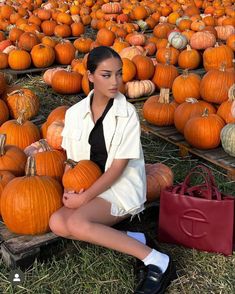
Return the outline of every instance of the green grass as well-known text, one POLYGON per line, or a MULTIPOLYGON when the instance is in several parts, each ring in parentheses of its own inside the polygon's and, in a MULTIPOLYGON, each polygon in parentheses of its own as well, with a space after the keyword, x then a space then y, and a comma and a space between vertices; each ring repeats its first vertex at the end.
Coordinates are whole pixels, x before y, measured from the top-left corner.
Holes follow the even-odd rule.
MULTIPOLYGON (((8 280, 9 270, 0 259, 0 293, 6 294, 11 293, 60 294, 128 294, 132 293, 136 283, 134 272, 135 258, 107 249, 82 242, 63 239, 59 244, 49 246, 42 254, 41 259, 37 259, 31 268, 25 271, 25 282, 20 286, 13 287, 8 280)), ((176 264, 178 278, 174 281, 168 289, 167 294, 230 294, 235 293, 235 255, 226 257, 220 254, 214 254, 185 248, 181 246, 160 243, 162 250, 171 254, 176 264)), ((175 183, 181 182, 192 167, 202 163, 210 167, 215 176, 219 189, 226 193, 235 193, 235 182, 228 179, 224 176, 224 170, 190 155, 184 158, 179 156, 179 151, 177 147, 159 139, 155 140, 143 133, 142 140, 146 162, 163 162, 173 169, 175 176, 175 183)), ((37 91, 41 101, 41 113, 46 116, 50 110, 59 105, 65 104, 72 105, 79 97, 67 97, 56 95, 42 83, 39 77, 32 78, 30 77, 25 84, 37 91)), ((156 237, 158 210, 155 206, 146 210, 140 221, 135 217, 132 222, 124 222, 121 227, 132 230, 148 231, 152 236, 156 237)))

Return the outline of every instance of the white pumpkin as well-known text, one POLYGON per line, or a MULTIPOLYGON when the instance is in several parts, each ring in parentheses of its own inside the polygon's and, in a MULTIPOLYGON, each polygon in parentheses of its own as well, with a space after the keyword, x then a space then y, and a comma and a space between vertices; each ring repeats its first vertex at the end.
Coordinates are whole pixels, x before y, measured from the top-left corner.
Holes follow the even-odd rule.
POLYGON ((171 45, 175 48, 179 50, 185 48, 188 42, 186 37, 180 33, 178 32, 171 32, 168 37, 168 40, 171 45))
POLYGON ((229 154, 231 156, 235 157, 235 123, 231 124, 229 124, 225 125, 221 131, 220 137, 221 139, 222 146, 225 152, 229 154))
POLYGON ((127 82, 125 86, 126 88, 126 95, 130 98, 138 98, 144 96, 148 96, 152 94, 155 90, 155 86, 153 82, 149 80, 140 80, 142 81, 134 80, 136 81, 127 82))

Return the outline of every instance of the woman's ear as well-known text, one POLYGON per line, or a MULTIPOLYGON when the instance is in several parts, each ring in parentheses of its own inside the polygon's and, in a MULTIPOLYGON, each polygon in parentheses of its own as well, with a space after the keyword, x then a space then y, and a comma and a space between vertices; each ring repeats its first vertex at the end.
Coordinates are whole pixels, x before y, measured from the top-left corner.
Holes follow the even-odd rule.
POLYGON ((89 70, 87 71, 88 79, 89 81, 93 83, 93 75, 89 70))

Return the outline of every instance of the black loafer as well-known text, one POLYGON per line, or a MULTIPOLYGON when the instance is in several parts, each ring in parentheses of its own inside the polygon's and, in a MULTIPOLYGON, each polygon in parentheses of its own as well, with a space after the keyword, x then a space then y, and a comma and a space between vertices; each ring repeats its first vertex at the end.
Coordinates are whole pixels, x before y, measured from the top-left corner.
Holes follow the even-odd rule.
MULTIPOLYGON (((146 267, 142 261, 138 259, 136 261, 135 269, 135 273, 136 279, 139 283, 140 282, 145 278, 146 274, 146 267)), ((147 234, 145 234, 146 241, 146 245, 151 248, 161 252, 161 250, 156 241, 151 237, 147 234)))
POLYGON ((168 266, 165 272, 163 274, 159 267, 151 264, 145 267, 146 268, 146 272, 145 277, 141 280, 134 293, 135 294, 163 294, 172 281, 176 278, 176 273, 174 265, 172 259, 170 258, 168 266))

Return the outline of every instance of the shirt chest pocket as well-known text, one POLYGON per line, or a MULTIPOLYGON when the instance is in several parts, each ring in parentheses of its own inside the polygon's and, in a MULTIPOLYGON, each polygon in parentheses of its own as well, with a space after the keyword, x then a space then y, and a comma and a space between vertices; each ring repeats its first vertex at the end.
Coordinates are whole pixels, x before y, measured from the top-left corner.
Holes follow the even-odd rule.
POLYGON ((79 141, 81 140, 82 133, 82 129, 76 129, 78 128, 74 129, 64 128, 61 135, 65 138, 72 140, 79 141))

